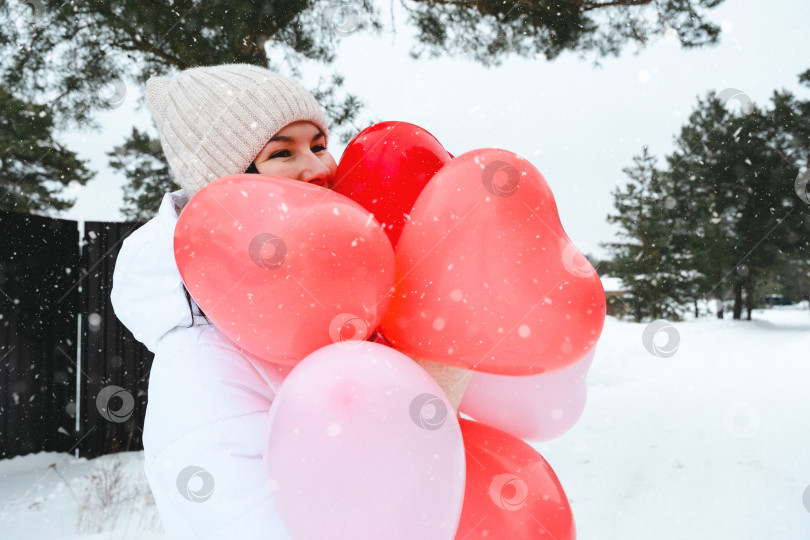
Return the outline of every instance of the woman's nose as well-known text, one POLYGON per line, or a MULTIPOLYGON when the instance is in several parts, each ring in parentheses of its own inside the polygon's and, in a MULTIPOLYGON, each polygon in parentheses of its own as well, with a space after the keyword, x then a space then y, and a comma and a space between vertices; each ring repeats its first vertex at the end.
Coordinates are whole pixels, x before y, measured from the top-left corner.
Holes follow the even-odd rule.
POLYGON ((301 172, 299 179, 312 184, 317 184, 325 187, 330 179, 330 173, 329 168, 319 157, 311 153, 307 157, 306 164, 301 172))

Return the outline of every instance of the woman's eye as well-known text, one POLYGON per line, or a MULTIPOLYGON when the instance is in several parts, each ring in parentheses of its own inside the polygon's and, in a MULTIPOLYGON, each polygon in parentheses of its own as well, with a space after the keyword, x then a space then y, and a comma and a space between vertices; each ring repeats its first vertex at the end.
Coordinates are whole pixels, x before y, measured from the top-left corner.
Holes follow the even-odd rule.
MULTIPOLYGON (((286 157, 290 154, 288 150, 283 150, 275 153, 269 156, 269 160, 277 157, 286 157)), ((326 147, 322 145, 317 145, 311 149, 316 153, 321 151, 326 150, 326 147)))

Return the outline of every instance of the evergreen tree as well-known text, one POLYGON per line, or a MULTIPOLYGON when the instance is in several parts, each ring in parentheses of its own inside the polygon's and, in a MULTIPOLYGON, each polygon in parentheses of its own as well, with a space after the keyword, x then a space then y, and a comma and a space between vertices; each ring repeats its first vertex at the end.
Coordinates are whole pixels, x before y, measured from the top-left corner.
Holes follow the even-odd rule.
MULTIPOLYGON (((126 83, 142 86, 149 77, 195 66, 242 62, 265 66, 287 75, 300 76, 299 66, 303 58, 331 64, 338 39, 356 31, 380 32, 382 25, 372 1, 312 0, 174 0, 170 2, 135 0, 72 2, 41 0, 27 3, 11 0, 0 6, 1 77, 19 98, 47 104, 57 126, 78 125, 94 127, 94 112, 118 106, 128 93, 126 83), (270 60, 278 57, 283 66, 270 60)), ((643 45, 667 31, 676 33, 685 48, 716 42, 720 29, 706 20, 706 13, 723 0, 623 0, 603 3, 560 0, 539 3, 496 0, 469 1, 417 0, 415 6, 402 4, 409 13, 409 22, 417 26, 419 45, 431 48, 432 54, 470 54, 484 65, 498 64, 506 54, 556 56, 564 50, 593 51, 601 55, 618 53, 627 41, 643 45)), ((128 216, 148 217, 153 210, 149 191, 165 189, 167 178, 155 164, 154 142, 143 133, 113 151, 113 167, 122 170, 129 180, 124 211, 128 216)), ((322 80, 313 92, 327 113, 334 139, 346 142, 363 127, 355 123, 362 103, 351 94, 339 99, 335 91, 343 85, 343 78, 335 72, 324 89, 322 80)))
POLYGON ((70 208, 76 201, 62 198, 64 188, 73 182, 83 186, 92 176, 85 163, 77 158, 75 154, 56 141, 53 136, 53 120, 46 107, 25 102, 11 95, 4 86, 0 86, 0 210, 47 215, 49 209, 60 210, 70 208))
POLYGON ((418 44, 411 52, 412 57, 452 55, 466 55, 485 66, 500 65, 504 57, 512 53, 527 57, 554 59, 564 51, 575 51, 581 54, 593 53, 597 56, 618 55, 628 42, 642 47, 666 32, 674 32, 684 48, 699 47, 717 42, 720 29, 706 18, 707 11, 721 4, 723 0, 621 0, 608 2, 560 0, 538 2, 515 0, 417 0, 412 3, 402 3, 418 32, 416 36, 418 44))
POLYGON ((156 212, 165 193, 179 189, 171 177, 168 165, 164 158, 159 140, 133 127, 131 135, 125 143, 108 152, 110 166, 114 169, 122 172, 129 181, 124 187, 124 206, 120 209, 128 220, 145 221, 151 218, 156 212))
POLYGON ((627 300, 632 316, 637 320, 666 318, 675 320, 679 319, 682 290, 680 268, 672 243, 675 221, 674 200, 666 194, 666 181, 662 172, 656 166, 656 161, 645 146, 641 155, 633 158, 635 166, 623 169, 629 180, 625 186, 614 189, 613 194, 617 214, 608 216, 608 221, 619 225, 621 242, 607 244, 614 257, 611 267, 616 276, 621 278, 630 293, 627 300))
MULTIPOLYGON (((304 58, 328 64, 333 61, 336 41, 350 29, 380 29, 369 0, 344 5, 360 15, 346 23, 330 2, 232 0, 155 2, 138 0, 69 3, 47 0, 37 1, 32 12, 20 8, 21 2, 13 0, 0 6, 0 40, 2 77, 18 96, 49 103, 48 113, 60 128, 75 125, 95 128, 94 112, 119 106, 129 93, 126 82, 132 81, 141 87, 151 75, 166 74, 189 67, 230 63, 249 63, 264 66, 289 76, 300 77, 299 65, 304 58), (270 61, 267 51, 282 52, 282 66, 270 61)), ((177 189, 170 181, 165 164, 159 165, 159 140, 136 130, 131 139, 111 151, 111 166, 123 172, 128 179, 122 211, 130 218, 147 219, 158 209, 153 203, 167 190, 177 189)), ((347 142, 359 129, 355 122, 362 105, 356 95, 337 96, 344 79, 337 73, 327 79, 321 78, 313 93, 328 117, 332 139, 347 142)))
MULTIPOLYGON (((734 298, 733 318, 740 319, 745 308, 749 320, 753 309, 761 303, 763 287, 770 292, 787 292, 799 298, 810 286, 806 269, 810 260, 810 219, 807 200, 801 195, 799 171, 806 167, 810 149, 810 102, 803 101, 786 92, 775 92, 770 110, 757 108, 744 94, 728 95, 711 93, 699 102, 675 141, 677 150, 667 157, 668 170, 659 171, 646 151, 634 159, 636 166, 625 171, 632 180, 625 189, 613 192, 618 215, 607 216, 609 221, 620 224, 623 242, 613 244, 616 272, 631 288, 636 319, 678 312, 677 306, 692 301, 696 310, 700 298, 722 299, 734 298), (742 105, 736 109, 729 107, 730 96, 742 105), (654 202, 664 200, 663 209, 654 202), (662 232, 669 227, 669 239, 662 232)), ((799 76, 803 84, 810 84, 810 71, 799 76)))
POLYGON ((740 318, 745 304, 748 319, 754 306, 757 281, 774 263, 782 250, 789 249, 788 234, 804 221, 801 213, 795 213, 797 200, 787 179, 795 176, 795 166, 783 158, 775 141, 768 136, 768 129, 772 124, 772 116, 752 104, 744 103, 744 110, 734 112, 713 92, 705 100, 701 100, 676 141, 679 149, 669 157, 673 185, 690 184, 691 197, 687 202, 696 257, 693 267, 706 278, 699 284, 704 294, 722 297, 730 291, 734 299, 734 319, 740 318))
MULTIPOLYGON (((94 112, 115 107, 117 103, 104 98, 107 85, 132 81, 140 87, 149 77, 191 67, 229 63, 247 63, 264 66, 294 76, 300 76, 299 65, 305 58, 328 64, 332 62, 341 27, 339 18, 327 9, 332 3, 301 0, 209 0, 176 0, 171 2, 135 0, 72 2, 66 3, 60 0, 36 0, 32 14, 19 10, 20 0, 9 0, 0 10, 0 45, 3 49, 2 77, 15 92, 32 100, 51 103, 54 117, 61 123, 92 125, 94 112), (269 60, 268 50, 281 54, 283 66, 269 60)), ((362 16, 357 19, 358 30, 369 28, 379 30, 380 25, 373 17, 373 8, 368 0, 350 4, 362 16)))
MULTIPOLYGON (((338 39, 353 32, 380 32, 382 28, 378 11, 371 0, 174 0, 170 2, 146 0, 67 2, 60 0, 36 0, 30 13, 21 0, 8 0, 0 10, 0 47, 4 48, 3 79, 28 99, 53 100, 60 119, 85 123, 92 121, 91 112, 111 106, 98 96, 106 84, 121 78, 142 84, 150 76, 176 69, 233 62, 246 62, 282 70, 269 62, 268 49, 281 56, 294 76, 303 58, 331 64, 338 39)), ((642 46, 666 32, 675 32, 684 48, 716 43, 720 31, 705 15, 724 0, 619 0, 607 2, 560 0, 529 2, 521 0, 416 0, 413 4, 401 3, 408 13, 408 22, 416 27, 418 44, 432 55, 468 55, 485 65, 497 64, 508 55, 554 58, 566 50, 617 55, 628 41, 642 46)), ((418 50, 411 53, 417 58, 423 53, 418 50)))
MULTIPOLYGON (((769 116, 766 131, 768 142, 788 166, 784 183, 788 184, 792 182, 795 195, 795 210, 789 219, 785 221, 786 231, 785 239, 787 243, 781 250, 766 293, 780 293, 795 301, 806 298, 810 300, 810 211, 810 135, 810 100, 798 100, 792 93, 784 91, 776 91, 772 97, 773 109, 769 116)), ((799 75, 799 82, 810 89, 810 69, 799 75)))

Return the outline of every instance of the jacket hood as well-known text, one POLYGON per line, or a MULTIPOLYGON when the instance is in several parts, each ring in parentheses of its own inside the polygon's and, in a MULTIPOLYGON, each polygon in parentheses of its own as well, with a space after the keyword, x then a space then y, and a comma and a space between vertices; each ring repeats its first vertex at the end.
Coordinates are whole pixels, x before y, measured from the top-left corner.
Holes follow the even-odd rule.
MULTIPOLYGON (((133 232, 124 240, 115 264, 111 300, 116 315, 136 339, 154 353, 160 340, 166 333, 179 326, 191 326, 192 319, 180 274, 176 264, 173 247, 174 232, 179 213, 188 201, 183 189, 164 195, 157 216, 133 232)), ((211 324, 200 313, 199 309, 192 299, 195 315, 193 324, 211 324)))

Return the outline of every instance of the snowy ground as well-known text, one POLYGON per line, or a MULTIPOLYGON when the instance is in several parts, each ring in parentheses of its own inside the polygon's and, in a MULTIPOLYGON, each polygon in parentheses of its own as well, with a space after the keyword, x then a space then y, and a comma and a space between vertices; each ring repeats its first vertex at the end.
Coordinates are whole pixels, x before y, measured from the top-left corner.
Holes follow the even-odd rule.
MULTIPOLYGON (((642 344, 643 325, 608 319, 588 381, 590 399, 578 425, 558 439, 536 445, 558 474, 572 504, 580 540, 619 539, 766 539, 771 540, 810 538, 810 511, 801 501, 810 481, 810 310, 805 306, 756 311, 752 322, 705 318, 675 324, 679 337, 678 351, 668 359, 654 356, 642 344)), ((64 455, 43 453, 0 462, 0 538, 12 540, 61 538, 80 539, 163 539, 159 519, 141 471, 142 453, 132 452, 86 461, 64 455)))
POLYGON ((17 540, 62 538, 76 540, 152 540, 165 539, 157 511, 142 470, 143 452, 129 452, 105 456, 94 460, 76 459, 72 455, 47 452, 0 461, 0 540, 17 540))

